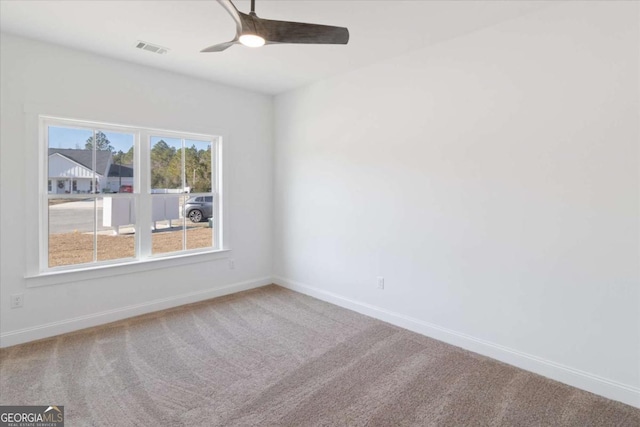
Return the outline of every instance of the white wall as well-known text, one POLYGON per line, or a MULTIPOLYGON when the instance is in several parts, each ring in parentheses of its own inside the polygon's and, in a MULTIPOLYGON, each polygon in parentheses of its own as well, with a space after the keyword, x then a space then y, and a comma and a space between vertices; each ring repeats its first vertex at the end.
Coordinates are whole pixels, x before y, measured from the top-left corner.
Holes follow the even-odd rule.
POLYGON ((636 2, 566 2, 541 11, 275 97, 275 275, 280 283, 630 403, 640 406, 639 99, 639 16, 636 2), (385 277, 385 290, 375 289, 378 275, 385 277))
POLYGON ((0 328, 2 345, 7 345, 186 302, 209 298, 218 294, 270 282, 272 237, 272 97, 240 90, 18 37, 2 33, 0 71, 1 84, 0 177, 0 328), (26 223, 24 211, 37 205, 37 193, 24 182, 37 180, 37 141, 27 138, 24 109, 58 112, 66 117, 79 118, 173 130, 214 134, 225 132, 225 148, 228 152, 230 241, 236 269, 229 270, 227 261, 223 259, 106 278, 32 288, 25 281, 27 253, 38 249, 25 242, 37 221, 26 223), (9 309, 9 295, 24 293, 24 308, 9 309))

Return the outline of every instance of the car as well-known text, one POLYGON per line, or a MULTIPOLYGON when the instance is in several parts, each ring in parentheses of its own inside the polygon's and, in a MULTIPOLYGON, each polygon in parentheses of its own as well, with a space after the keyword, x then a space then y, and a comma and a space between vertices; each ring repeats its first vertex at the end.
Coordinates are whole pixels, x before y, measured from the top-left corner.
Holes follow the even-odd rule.
POLYGON ((198 223, 212 217, 213 207, 213 196, 196 196, 188 199, 185 204, 184 209, 185 214, 189 219, 192 223, 198 223))

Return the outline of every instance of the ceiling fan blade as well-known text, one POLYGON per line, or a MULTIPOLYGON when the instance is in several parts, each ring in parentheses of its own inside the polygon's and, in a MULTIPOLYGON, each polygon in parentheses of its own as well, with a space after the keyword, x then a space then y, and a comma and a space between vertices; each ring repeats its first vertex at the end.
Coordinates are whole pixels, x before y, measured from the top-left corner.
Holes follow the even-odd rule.
POLYGON ((239 11, 237 9, 230 0, 217 0, 220 5, 226 10, 233 19, 236 24, 236 38, 231 41, 214 45, 206 48, 200 51, 201 53, 220 52, 225 50, 238 42, 238 36, 242 33, 242 29, 252 22, 250 16, 239 11))
POLYGON ((237 9, 230 0, 217 0, 220 5, 226 10, 236 23, 236 27, 237 33, 241 33, 240 32, 242 25, 241 15, 245 15, 240 12, 237 9))
POLYGON ((206 48, 200 51, 201 53, 220 52, 225 50, 231 46, 239 42, 237 41, 239 40, 233 40, 231 41, 214 45, 206 48))
POLYGON ((254 17, 253 21, 256 27, 257 32, 264 37, 267 42, 274 43, 321 44, 347 44, 349 40, 349 33, 348 28, 332 26, 313 24, 294 22, 270 20, 254 17))
POLYGON ((347 28, 341 27, 306 23, 263 19, 258 17, 254 10, 254 0, 252 0, 251 12, 246 14, 239 11, 230 0, 217 0, 220 5, 230 14, 236 24, 236 36, 234 40, 205 48, 200 52, 218 52, 223 51, 234 44, 238 43, 241 36, 249 35, 258 36, 264 39, 263 44, 347 44, 349 40, 349 32, 347 28))

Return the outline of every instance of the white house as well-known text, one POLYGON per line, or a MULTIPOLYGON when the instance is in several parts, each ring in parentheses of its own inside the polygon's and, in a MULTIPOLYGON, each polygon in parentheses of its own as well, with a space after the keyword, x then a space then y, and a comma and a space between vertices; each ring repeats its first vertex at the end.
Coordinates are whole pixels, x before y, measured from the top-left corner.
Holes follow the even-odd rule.
POLYGON ((67 149, 49 148, 48 192, 57 194, 101 192, 102 191, 117 192, 121 185, 132 185, 133 177, 133 168, 130 166, 113 164, 113 157, 111 152, 106 150, 96 150, 95 172, 93 168, 93 151, 86 149, 67 149))
POLYGON ((110 166, 106 183, 106 187, 101 187, 105 190, 113 192, 119 192, 120 188, 124 185, 131 186, 133 185, 133 169, 132 165, 124 165, 116 164, 112 163, 110 166))

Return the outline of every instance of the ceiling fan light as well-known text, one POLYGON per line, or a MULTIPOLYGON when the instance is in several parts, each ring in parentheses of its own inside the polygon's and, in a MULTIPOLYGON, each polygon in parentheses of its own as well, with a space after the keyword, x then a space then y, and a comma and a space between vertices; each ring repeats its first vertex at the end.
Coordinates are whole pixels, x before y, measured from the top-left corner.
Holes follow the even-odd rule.
POLYGON ((245 34, 239 37, 239 42, 244 45, 250 47, 260 47, 264 45, 265 43, 265 39, 257 35, 249 34, 245 34))

